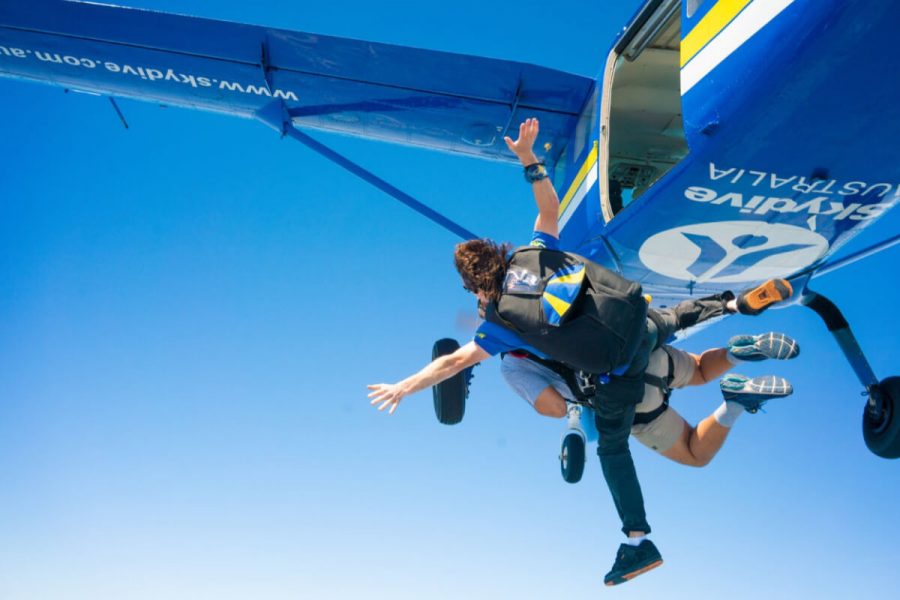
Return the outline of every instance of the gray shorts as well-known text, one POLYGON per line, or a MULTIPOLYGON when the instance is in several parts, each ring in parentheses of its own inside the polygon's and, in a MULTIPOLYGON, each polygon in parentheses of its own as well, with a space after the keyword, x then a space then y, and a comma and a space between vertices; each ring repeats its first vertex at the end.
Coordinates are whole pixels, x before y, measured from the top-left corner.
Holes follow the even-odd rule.
MULTIPOLYGON (((508 354, 501 361, 501 372, 508 385, 514 389, 518 395, 534 406, 535 400, 545 388, 551 386, 567 401, 574 401, 574 397, 564 379, 551 369, 527 359, 517 358, 508 354)), ((681 436, 684 428, 685 421, 674 409, 668 408, 651 422, 633 426, 631 432, 641 443, 658 452, 663 452, 671 448, 681 436)), ((696 365, 695 359, 688 353, 672 347, 668 347, 673 359, 674 372, 671 388, 680 388, 686 386, 693 376, 696 365)), ((636 413, 647 413, 659 407, 663 401, 662 391, 656 386, 645 384, 643 400, 636 407, 636 413)), ((667 353, 663 348, 659 348, 650 355, 647 373, 664 378, 669 374, 667 353)))
MULTIPOLYGON (((681 436, 684 428, 685 421, 675 410, 670 407, 649 423, 633 425, 631 432, 636 439, 646 446, 658 452, 664 452, 672 447, 681 436)), ((668 351, 671 355, 673 364, 673 379, 670 385, 671 389, 682 388, 689 384, 694 374, 696 367, 696 360, 688 353, 667 345, 668 351)), ((663 402, 663 394, 661 389, 654 385, 645 384, 643 400, 636 406, 636 413, 646 413, 657 409, 663 402)), ((659 348, 650 355, 647 373, 659 377, 668 377, 668 356, 665 349, 659 348)))

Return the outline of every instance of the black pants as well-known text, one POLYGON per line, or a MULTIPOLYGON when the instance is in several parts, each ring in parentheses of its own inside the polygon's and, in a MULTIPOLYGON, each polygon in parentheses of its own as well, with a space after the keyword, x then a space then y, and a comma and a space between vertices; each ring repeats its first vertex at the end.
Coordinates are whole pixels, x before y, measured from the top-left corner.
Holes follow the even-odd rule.
POLYGON ((598 453, 604 476, 623 526, 622 531, 626 533, 633 531, 649 533, 651 529, 646 519, 643 498, 629 446, 629 437, 634 418, 636 405, 642 400, 644 388, 644 376, 651 352, 679 330, 725 314, 725 303, 734 296, 726 294, 685 301, 670 309, 655 310, 648 318, 645 336, 637 354, 626 372, 619 376, 611 376, 609 383, 599 386, 592 404, 595 415, 595 423, 599 433, 598 453))

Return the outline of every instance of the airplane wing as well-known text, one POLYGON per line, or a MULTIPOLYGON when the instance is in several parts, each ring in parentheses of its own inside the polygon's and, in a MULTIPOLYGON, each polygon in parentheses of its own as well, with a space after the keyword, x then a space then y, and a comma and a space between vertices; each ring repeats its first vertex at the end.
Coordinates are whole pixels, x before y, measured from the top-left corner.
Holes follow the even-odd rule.
POLYGON ((542 142, 549 142, 548 159, 553 160, 563 148, 594 85, 593 79, 523 63, 418 49, 143 10, 64 0, 32 0, 0 3, 0 75, 35 80, 72 89, 236 115, 251 118, 266 107, 282 103, 298 128, 317 129, 499 160, 515 160, 501 138, 522 120, 533 115, 541 120, 542 142))

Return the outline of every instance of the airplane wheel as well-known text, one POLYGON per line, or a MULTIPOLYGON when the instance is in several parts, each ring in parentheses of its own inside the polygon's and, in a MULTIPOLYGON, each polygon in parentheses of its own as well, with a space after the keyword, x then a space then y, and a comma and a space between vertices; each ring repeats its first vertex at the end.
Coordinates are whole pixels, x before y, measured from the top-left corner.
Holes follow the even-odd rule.
POLYGON ((863 433, 865 442, 870 451, 883 458, 900 458, 900 377, 895 376, 882 380, 879 385, 882 396, 882 414, 880 419, 876 420, 871 417, 867 408, 864 412, 863 419, 863 433))
MULTIPOLYGON (((461 422, 465 411, 465 402, 467 394, 467 372, 464 371, 432 387, 435 413, 440 423, 447 425, 452 425, 461 422)), ((437 340, 433 347, 432 360, 441 356, 450 354, 457 350, 460 346, 456 340, 449 338, 437 340)))
POLYGON ((580 432, 572 432, 565 435, 562 442, 560 457, 560 463, 561 473, 564 480, 569 483, 577 483, 582 477, 585 465, 585 440, 583 436, 580 432))

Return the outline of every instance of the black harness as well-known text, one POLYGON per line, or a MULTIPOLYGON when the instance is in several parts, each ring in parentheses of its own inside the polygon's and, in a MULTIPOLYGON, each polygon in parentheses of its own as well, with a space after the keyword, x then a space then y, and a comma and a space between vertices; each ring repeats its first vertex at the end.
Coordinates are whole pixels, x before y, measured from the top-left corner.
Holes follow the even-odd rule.
MULTIPOLYGON (((517 349, 508 353, 517 358, 530 360, 555 372, 563 378, 575 399, 576 404, 591 407, 593 398, 596 394, 598 385, 602 385, 608 381, 602 376, 572 369, 559 362, 542 358, 522 349, 517 349)), ((663 403, 654 410, 643 413, 635 413, 633 424, 643 424, 650 423, 667 410, 671 393, 671 385, 674 379, 674 360, 668 347, 662 344, 662 348, 666 353, 668 366, 666 377, 661 377, 645 373, 644 382, 660 389, 663 396, 663 403)))
POLYGON ((641 413, 635 413, 633 424, 646 424, 651 422, 661 415, 668 408, 671 391, 671 385, 674 379, 674 360, 668 346, 661 346, 666 353, 668 366, 666 378, 644 373, 644 380, 646 384, 658 387, 661 391, 663 396, 663 400, 661 405, 652 411, 641 413))
POLYGON ((598 375, 572 369, 559 362, 542 358, 523 349, 517 349, 508 353, 517 358, 530 360, 555 372, 565 381, 575 399, 576 403, 587 406, 591 406, 591 400, 596 394, 597 386, 604 383, 598 375))

